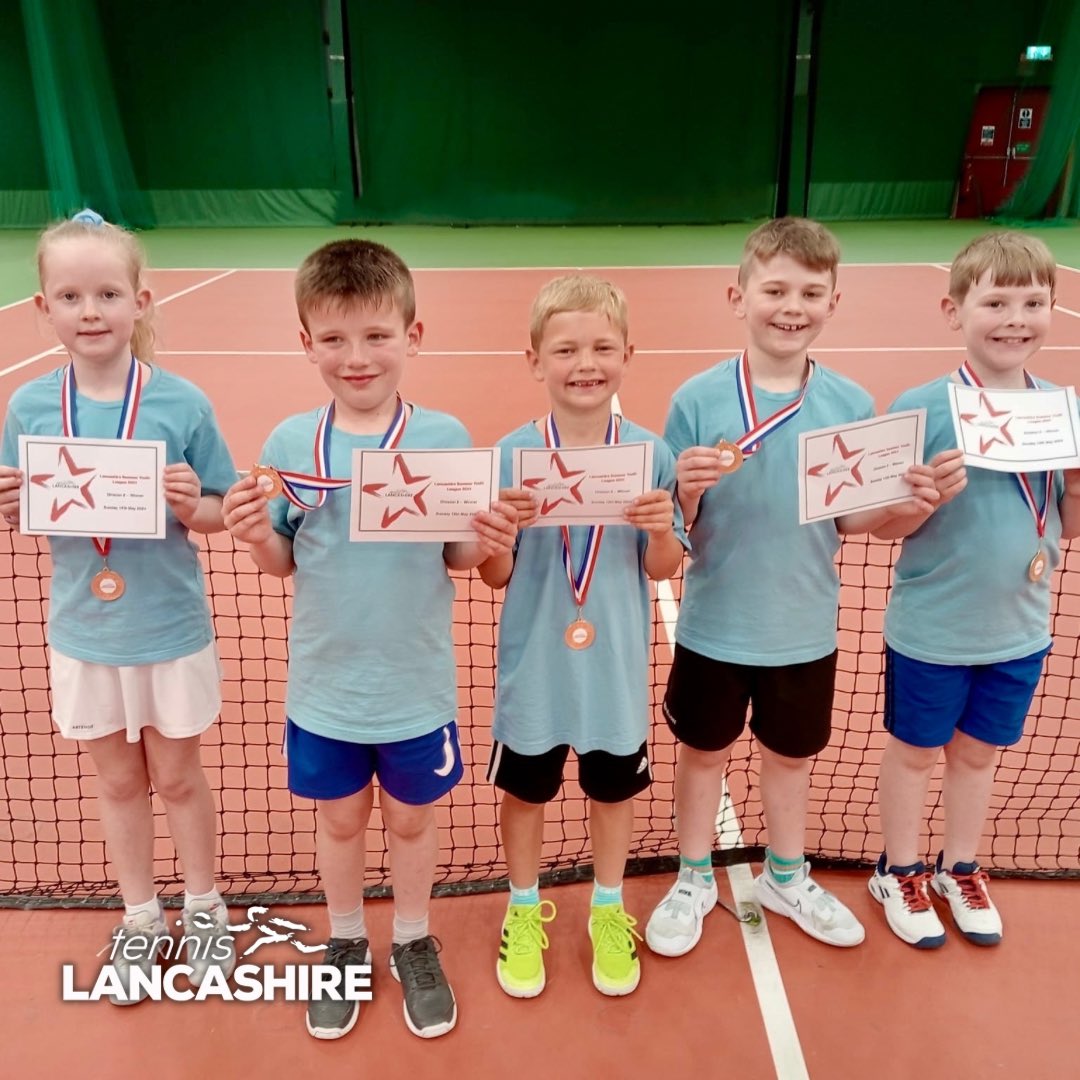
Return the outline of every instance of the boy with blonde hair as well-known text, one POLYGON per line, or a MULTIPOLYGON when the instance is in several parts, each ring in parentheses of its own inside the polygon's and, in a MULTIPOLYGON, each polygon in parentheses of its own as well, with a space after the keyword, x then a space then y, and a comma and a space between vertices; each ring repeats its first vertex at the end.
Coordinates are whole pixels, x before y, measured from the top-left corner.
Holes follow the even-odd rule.
MULTIPOLYGON (((317 861, 327 900, 331 933, 325 962, 342 968, 371 963, 363 900, 367 829, 377 775, 393 875, 394 919, 390 969, 403 986, 405 1024, 425 1039, 443 1034, 456 1025, 457 1007, 428 928, 428 906, 439 846, 433 804, 461 779, 462 767, 456 724, 457 694, 451 620, 454 589, 448 569, 467 569, 512 547, 517 528, 513 507, 500 502, 474 518, 475 543, 350 543, 348 480, 309 503, 267 498, 264 475, 239 480, 224 499, 225 524, 236 539, 248 544, 255 564, 270 575, 296 577, 286 712, 288 779, 292 793, 317 800, 317 861)), ((397 391, 406 361, 417 354, 424 329, 416 317, 412 277, 400 257, 380 244, 347 239, 327 244, 305 259, 296 278, 302 348, 333 395, 329 406, 286 419, 270 434, 260 461, 276 471, 308 472, 314 455, 318 482, 349 476, 354 448, 465 448, 470 439, 458 420, 404 401, 397 391)), ((335 1039, 349 1032, 359 1015, 357 1002, 310 1001, 306 1028, 315 1038, 335 1039)))
POLYGON ((718 902, 711 861, 715 819, 731 748, 748 720, 760 754, 761 794, 769 838, 765 867, 755 882, 755 897, 766 908, 791 919, 810 936, 834 946, 857 946, 865 932, 852 912, 811 878, 804 853, 811 760, 831 738, 839 585, 834 560, 843 533, 866 531, 892 513, 904 514, 937 496, 925 469, 909 472, 914 498, 885 512, 872 512, 799 526, 797 469, 799 432, 871 418, 874 402, 861 387, 810 359, 808 350, 836 309, 839 247, 831 233, 813 221, 785 218, 764 223, 749 236, 728 303, 746 328, 746 351, 690 379, 673 397, 664 436, 677 456, 678 497, 692 540, 664 712, 680 744, 674 786, 681 865, 677 880, 649 919, 645 940, 654 951, 671 957, 687 953, 700 940, 703 918, 718 902))
POLYGON ((1052 254, 1040 240, 1016 232, 987 233, 968 244, 954 260, 942 309, 949 327, 962 333, 966 354, 960 369, 900 395, 891 410, 927 408, 926 452, 935 471, 940 498, 936 508, 874 529, 878 537, 904 540, 886 613, 885 728, 890 732, 879 779, 879 802, 885 850, 868 885, 896 936, 919 949, 942 946, 946 932, 930 900, 929 887, 948 904, 955 926, 968 941, 989 947, 1001 941, 1003 925, 975 856, 985 827, 998 747, 1017 743, 1049 649, 1050 579, 1060 557, 1060 540, 1080 534, 1080 472, 1011 474, 964 467, 962 450, 957 449, 948 393, 949 382, 1011 390, 1049 386, 1026 371, 1049 332, 1057 271, 1052 254), (923 863, 918 841, 930 775, 944 750, 945 838, 932 872, 923 863))
MULTIPOLYGON (((547 417, 525 424, 501 440, 504 484, 510 484, 515 447, 568 447, 648 441, 653 443, 653 489, 633 500, 621 526, 524 529, 513 553, 490 558, 480 568, 481 577, 493 588, 507 588, 499 625, 497 688, 489 778, 503 791, 500 824, 512 888, 496 968, 499 985, 512 997, 534 997, 544 989, 545 925, 555 917, 554 903, 540 900, 538 881, 546 804, 557 796, 570 750, 577 754, 580 784, 588 800, 595 875, 589 930, 593 951, 592 982, 601 993, 614 996, 632 993, 641 977, 634 920, 622 906, 622 882, 634 821, 633 798, 651 783, 646 743, 650 716, 648 673, 652 621, 649 581, 670 577, 680 565, 686 539, 672 497, 675 480, 674 458, 660 438, 613 412, 613 403, 632 355, 625 298, 613 284, 586 275, 568 275, 546 284, 533 303, 527 361, 532 377, 545 385, 551 403, 547 417)), ((523 520, 536 519, 536 501, 526 491, 508 491, 523 520)))

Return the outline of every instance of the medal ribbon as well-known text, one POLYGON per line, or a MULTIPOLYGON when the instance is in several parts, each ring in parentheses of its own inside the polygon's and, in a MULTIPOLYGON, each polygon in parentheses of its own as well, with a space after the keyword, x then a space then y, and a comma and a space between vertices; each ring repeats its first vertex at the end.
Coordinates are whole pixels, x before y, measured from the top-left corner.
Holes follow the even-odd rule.
MULTIPOLYGON (((1053 474, 1050 470, 1045 473, 1045 489, 1042 508, 1038 507, 1034 494, 1026 474, 1020 473, 1012 473, 1020 491, 1020 494, 1032 514, 1040 541, 1044 537, 1052 487, 1053 474)), ((961 380, 967 385, 982 388, 983 384, 966 359, 958 371, 961 380)), ((1025 369, 1025 379, 1030 389, 1038 389, 1036 382, 1025 369)))
MULTIPOLYGON (((303 510, 310 510, 323 506, 328 492, 350 487, 352 478, 336 479, 330 477, 330 448, 335 406, 332 400, 324 411, 317 425, 314 441, 314 475, 284 470, 277 470, 282 482, 283 493, 292 504, 303 510), (298 491, 314 491, 318 493, 314 504, 307 503, 299 496, 298 491)), ((400 442, 406 427, 407 417, 405 404, 399 394, 395 414, 380 442, 379 449, 395 449, 400 442)))
MULTIPOLYGON (((564 525, 562 529, 562 559, 579 612, 584 606, 595 568, 605 526, 590 525, 582 561, 576 573, 573 568, 569 527, 564 525)), ((553 414, 549 412, 545 424, 545 441, 548 448, 556 449, 561 445, 553 414)), ((611 414, 605 438, 605 445, 616 445, 619 441, 619 429, 615 414, 611 414)))
POLYGON ((764 439, 793 418, 802 407, 809 383, 815 371, 815 361, 809 360, 809 369, 798 398, 782 408, 763 421, 759 421, 755 404, 748 358, 748 353, 744 351, 735 369, 738 394, 746 434, 733 441, 747 458, 759 450, 764 439))
MULTIPOLYGON (((120 440, 132 439, 136 424, 142 389, 142 368, 134 356, 131 360, 116 438, 120 440)), ((78 437, 77 404, 77 388, 73 365, 69 362, 64 372, 61 393, 61 412, 64 437, 78 437)), ((111 538, 92 537, 93 543, 102 558, 106 560, 111 547, 111 538)))

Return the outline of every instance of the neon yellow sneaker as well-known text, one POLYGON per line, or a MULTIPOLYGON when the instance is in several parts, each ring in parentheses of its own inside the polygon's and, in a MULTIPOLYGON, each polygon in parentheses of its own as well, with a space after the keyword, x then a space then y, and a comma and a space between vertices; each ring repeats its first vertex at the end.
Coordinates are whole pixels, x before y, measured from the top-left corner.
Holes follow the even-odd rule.
POLYGON ((504 921, 496 972, 499 985, 510 996, 520 998, 533 998, 543 991, 546 980, 542 953, 549 947, 549 940, 543 925, 553 921, 556 915, 556 906, 551 900, 546 900, 534 905, 509 904, 504 921))
POLYGON ((640 962, 635 941, 643 940, 634 928, 638 921, 626 912, 621 904, 608 905, 592 905, 590 915, 589 930, 594 956, 592 971, 594 985, 601 993, 611 996, 623 996, 635 990, 640 980, 640 962))

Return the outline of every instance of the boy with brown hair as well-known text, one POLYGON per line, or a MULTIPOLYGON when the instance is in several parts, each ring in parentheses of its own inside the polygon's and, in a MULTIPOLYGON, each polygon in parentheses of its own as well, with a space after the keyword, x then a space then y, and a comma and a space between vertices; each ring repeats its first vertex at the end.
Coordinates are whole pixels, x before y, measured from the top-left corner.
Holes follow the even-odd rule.
MULTIPOLYGON (((512 547, 517 528, 514 507, 500 502, 474 518, 475 543, 350 543, 348 490, 323 492, 311 505, 266 497, 265 478, 253 474, 236 483, 224 500, 225 524, 263 572, 296 579, 290 646, 286 732, 289 790, 317 802, 316 850, 332 928, 325 963, 344 967, 371 963, 363 906, 367 826, 372 810, 376 775, 392 867, 395 911, 390 968, 403 987, 405 1024, 425 1039, 444 1034, 456 1024, 457 1005, 438 958, 439 946, 428 930, 428 907, 439 847, 433 805, 462 778, 462 765, 456 725, 457 691, 451 620, 454 586, 446 571, 468 569, 512 547)), ((353 449, 401 447, 453 449, 470 446, 468 434, 456 419, 403 400, 397 391, 405 363, 419 351, 423 328, 416 318, 412 276, 402 260, 386 247, 368 241, 348 240, 327 244, 305 259, 295 280, 303 349, 333 395, 329 406, 286 419, 270 434, 260 460, 273 469, 307 473, 314 454, 319 481, 349 477, 353 449)), ((339 1038, 356 1024, 358 1003, 322 999, 308 1003, 307 1028, 315 1038, 339 1038)))

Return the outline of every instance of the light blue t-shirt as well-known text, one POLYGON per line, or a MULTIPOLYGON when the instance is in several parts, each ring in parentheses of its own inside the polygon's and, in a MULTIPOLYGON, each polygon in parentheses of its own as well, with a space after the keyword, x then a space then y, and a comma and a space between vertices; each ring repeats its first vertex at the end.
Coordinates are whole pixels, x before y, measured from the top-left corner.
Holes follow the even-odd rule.
MULTIPOLYGON (((874 416, 873 398, 855 383, 817 364, 799 413, 764 440, 758 452, 704 493, 691 535, 691 560, 686 571, 676 639, 686 649, 716 660, 755 666, 781 666, 820 659, 835 650, 839 587, 834 561, 840 542, 834 521, 800 525, 797 470, 799 433, 874 416)), ((722 362, 687 381, 673 396, 664 435, 676 457, 691 446, 713 446, 722 439, 733 441, 746 433, 736 388, 736 358, 722 362)), ((797 398, 799 393, 778 394, 754 388, 756 407, 762 421, 797 398)))
MULTIPOLYGON (((1061 529, 1059 502, 1065 491, 1060 472, 1055 476, 1042 547, 1048 558, 1048 569, 1039 582, 1029 581, 1028 566, 1040 545, 1035 522, 1013 475, 968 466, 966 487, 957 497, 937 510, 917 531, 904 540, 885 617, 884 634, 889 646, 906 656, 926 662, 955 665, 985 664, 1021 658, 1048 647, 1052 569, 1059 564, 1061 529)), ((924 460, 929 462, 938 452, 957 448, 947 388, 952 376, 945 376, 901 394, 889 411, 927 408, 924 460)), ((1040 508, 1046 489, 1046 473, 1030 473, 1027 478, 1040 508)), ((1040 388, 1053 385, 1036 379, 1040 388)))
MULTIPOLYGON (((91 593, 91 581, 104 564, 90 538, 49 537, 52 566, 48 624, 49 644, 63 655, 80 660, 116 666, 156 663, 197 653, 212 641, 213 633, 202 570, 187 530, 167 507, 165 539, 113 539, 107 563, 125 579, 125 592, 119 599, 105 603, 91 593)), ((144 385, 133 438, 166 442, 166 463, 187 462, 200 478, 203 494, 223 495, 238 476, 206 395, 191 382, 154 366, 144 385)), ((18 467, 18 435, 62 436, 61 400, 62 367, 19 387, 10 400, 4 429, 2 464, 18 467)), ((116 438, 122 403, 96 401, 77 395, 78 435, 95 438, 116 438)))
MULTIPOLYGON (((286 707, 287 714, 299 727, 322 736, 363 744, 381 744, 423 736, 454 720, 457 709, 456 669, 451 624, 455 590, 443 558, 444 543, 350 542, 350 490, 330 491, 322 508, 302 512, 282 496, 269 503, 274 530, 292 540, 296 569, 286 707)), ((314 436, 322 408, 284 420, 269 436, 259 463, 306 474, 312 471, 314 436)), ((399 449, 457 449, 470 447, 469 434, 455 418, 413 406, 399 449)), ((331 439, 330 470, 333 477, 351 476, 353 450, 378 448, 380 436, 353 435, 334 428, 331 439)), ((303 496, 314 502, 314 492, 303 496)))
MULTIPOLYGON (((578 617, 577 607, 562 560, 562 529, 555 527, 529 527, 520 534, 513 572, 507 588, 499 624, 497 687, 492 736, 520 754, 535 755, 565 744, 582 753, 599 750, 618 755, 634 754, 646 739, 650 715, 648 677, 652 616, 649 584, 642 562, 647 545, 647 533, 628 526, 605 526, 583 615, 595 627, 596 638, 590 647, 575 651, 564 643, 566 628, 578 617)), ((620 429, 620 443, 653 441, 653 487, 674 491, 674 458, 660 437, 624 419, 620 429)), ((545 440, 532 422, 500 439, 503 487, 512 484, 513 447, 543 448, 545 440)), ((584 554, 588 528, 577 525, 569 530, 575 574, 584 554)), ((686 545, 681 515, 676 505, 676 533, 686 545)))

